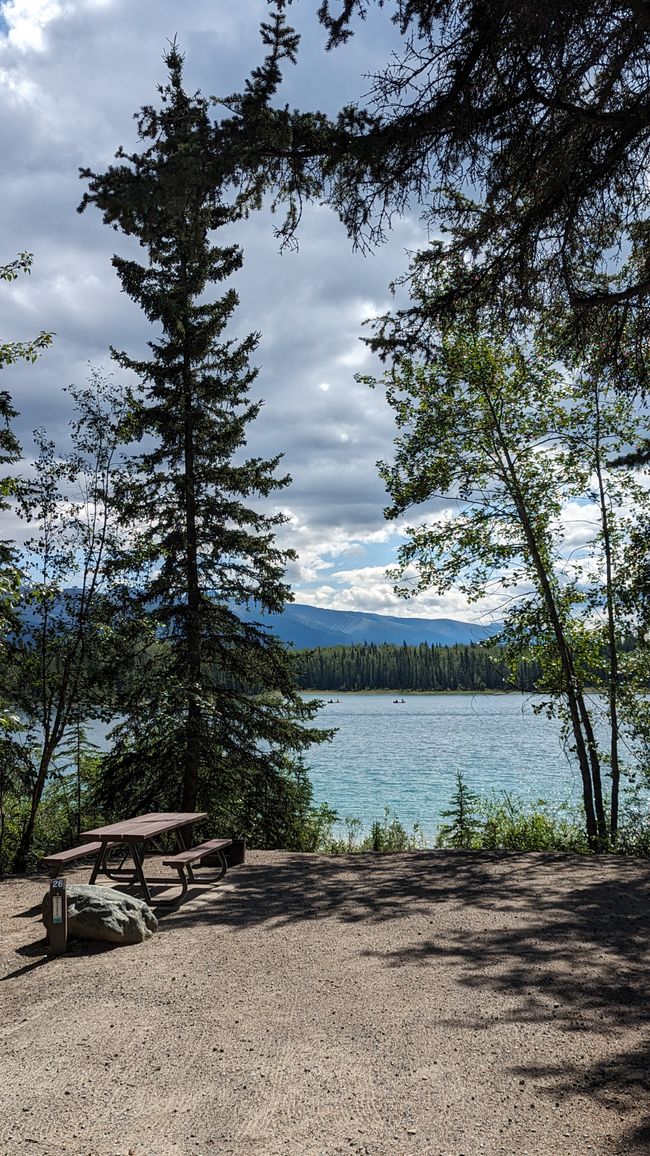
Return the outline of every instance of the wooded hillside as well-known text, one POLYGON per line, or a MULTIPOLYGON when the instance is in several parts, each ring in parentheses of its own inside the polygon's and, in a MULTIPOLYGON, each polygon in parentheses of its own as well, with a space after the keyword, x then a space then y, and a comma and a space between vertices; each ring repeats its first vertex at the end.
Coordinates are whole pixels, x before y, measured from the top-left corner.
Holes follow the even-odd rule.
POLYGON ((359 691, 366 690, 427 691, 533 689, 538 672, 536 662, 520 662, 517 679, 513 681, 497 647, 488 648, 478 644, 443 646, 433 646, 423 643, 417 646, 383 644, 346 645, 299 652, 299 686, 305 690, 359 691))

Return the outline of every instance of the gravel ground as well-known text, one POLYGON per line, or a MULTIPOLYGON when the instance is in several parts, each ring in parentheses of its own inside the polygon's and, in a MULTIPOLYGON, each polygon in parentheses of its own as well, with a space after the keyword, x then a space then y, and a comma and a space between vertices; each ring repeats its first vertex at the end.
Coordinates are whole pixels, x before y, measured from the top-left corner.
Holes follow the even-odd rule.
MULTIPOLYGON (((648 1101, 650 990, 647 971, 650 912, 650 865, 643 861, 543 855, 498 856, 441 852, 335 858, 254 851, 216 888, 194 888, 181 908, 161 914, 160 932, 145 944, 125 947, 72 943, 66 956, 48 958, 38 911, 48 880, 43 876, 5 878, 0 884, 0 995, 3 1043, 0 1055, 0 1152, 5 1156, 326 1156, 620 1156, 646 1156, 650 1148, 648 1101)), ((84 883, 87 871, 77 871, 69 879, 84 883)))

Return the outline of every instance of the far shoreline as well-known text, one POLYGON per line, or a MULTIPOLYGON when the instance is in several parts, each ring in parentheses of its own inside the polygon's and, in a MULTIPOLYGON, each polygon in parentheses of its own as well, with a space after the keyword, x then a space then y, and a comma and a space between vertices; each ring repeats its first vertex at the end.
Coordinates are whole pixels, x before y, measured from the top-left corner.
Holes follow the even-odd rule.
POLYGON ((544 692, 531 690, 522 691, 517 689, 501 690, 492 689, 480 690, 434 690, 369 689, 359 690, 349 690, 300 688, 299 694, 311 694, 321 697, 328 695, 346 696, 351 695, 379 695, 384 696, 399 695, 403 697, 460 695, 469 696, 499 696, 518 695, 522 696, 542 694, 544 692))

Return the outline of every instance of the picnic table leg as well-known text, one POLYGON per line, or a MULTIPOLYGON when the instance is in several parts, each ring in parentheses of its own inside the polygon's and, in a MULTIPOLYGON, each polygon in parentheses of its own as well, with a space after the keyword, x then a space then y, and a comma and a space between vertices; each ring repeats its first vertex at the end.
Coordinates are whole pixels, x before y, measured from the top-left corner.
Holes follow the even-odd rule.
POLYGON ((223 850, 220 848, 214 852, 219 862, 220 868, 218 874, 208 877, 203 877, 194 881, 212 883, 217 882, 224 877, 227 871, 227 862, 223 850))
MULTIPOLYGON (((90 885, 95 884, 98 874, 105 874, 107 877, 120 880, 118 876, 112 873, 109 869, 107 863, 108 856, 114 844, 106 842, 102 846, 97 854, 89 882, 90 885)), ((125 852, 120 864, 120 870, 128 852, 125 852)))
MULTIPOLYGON (((190 844, 187 839, 186 831, 183 827, 176 830, 176 838, 178 851, 184 851, 189 849, 190 844)), ((187 881, 196 882, 191 864, 184 865, 187 872, 187 881)), ((181 870, 180 874, 184 884, 184 895, 187 888, 187 883, 183 872, 181 870)))
POLYGON ((142 889, 145 899, 148 904, 152 904, 152 898, 147 881, 144 874, 143 868, 144 852, 141 854, 138 844, 133 843, 129 845, 130 852, 135 866, 135 875, 142 889))
MULTIPOLYGON (((180 894, 171 898, 167 898, 157 897, 155 901, 158 905, 174 906, 178 905, 187 894, 188 886, 188 880, 182 865, 177 868, 179 876, 178 882, 181 888, 180 894)), ((175 880, 164 880, 168 887, 174 886, 175 880)))
POLYGON ((107 850, 107 848, 103 843, 97 854, 90 878, 89 883, 90 885, 94 885, 98 875, 103 868, 104 860, 107 850))

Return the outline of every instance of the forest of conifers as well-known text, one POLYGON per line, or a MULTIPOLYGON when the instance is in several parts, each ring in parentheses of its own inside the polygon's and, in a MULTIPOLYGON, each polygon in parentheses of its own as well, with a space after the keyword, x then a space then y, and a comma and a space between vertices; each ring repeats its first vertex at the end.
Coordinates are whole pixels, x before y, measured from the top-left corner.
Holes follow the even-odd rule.
POLYGON ((479 644, 457 644, 452 646, 430 645, 425 642, 419 645, 365 644, 342 645, 299 652, 299 684, 302 690, 340 691, 392 690, 397 691, 479 691, 514 690, 531 691, 539 674, 538 663, 531 661, 521 660, 514 680, 497 647, 487 648, 479 644))

